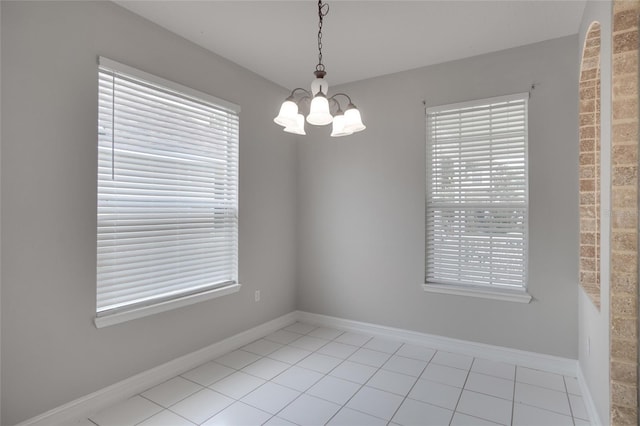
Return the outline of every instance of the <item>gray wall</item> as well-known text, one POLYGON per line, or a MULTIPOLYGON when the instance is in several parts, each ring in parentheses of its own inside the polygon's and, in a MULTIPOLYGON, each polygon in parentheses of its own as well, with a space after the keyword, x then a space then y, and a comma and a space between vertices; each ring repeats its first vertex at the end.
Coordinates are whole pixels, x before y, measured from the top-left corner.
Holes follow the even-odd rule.
POLYGON ((101 388, 294 310, 295 306, 295 143, 272 123, 272 117, 286 94, 285 90, 134 15, 110 2, 1 2, 2 126, 1 190, 2 266, 2 424, 13 424, 101 388), (242 109, 240 139, 240 280, 243 286, 239 293, 149 317, 98 330, 92 322, 95 313, 97 114, 97 58, 99 54, 241 105, 242 109), (253 292, 260 288, 263 299, 255 304, 253 292))
POLYGON ((601 283, 601 307, 599 311, 580 286, 579 295, 579 349, 578 353, 579 365, 583 373, 586 384, 589 388, 601 421, 609 422, 609 357, 610 341, 609 337, 610 267, 610 220, 611 202, 610 198, 611 118, 611 38, 612 4, 608 1, 589 1, 586 6, 580 26, 578 49, 576 53, 580 62, 587 31, 592 22, 599 21, 601 26, 601 115, 601 219, 600 275, 601 283))
POLYGON ((302 310, 429 333, 576 359, 578 350, 577 297, 578 233, 577 106, 578 86, 577 35, 541 43, 363 81, 332 89, 349 93, 361 110, 367 129, 357 135, 335 139, 329 137, 329 128, 316 131, 301 143, 298 152, 298 307, 302 310), (526 304, 429 293, 422 291, 424 260, 425 119, 423 100, 430 106, 528 91, 532 83, 537 83, 529 104, 530 226, 529 291, 535 300, 526 304))

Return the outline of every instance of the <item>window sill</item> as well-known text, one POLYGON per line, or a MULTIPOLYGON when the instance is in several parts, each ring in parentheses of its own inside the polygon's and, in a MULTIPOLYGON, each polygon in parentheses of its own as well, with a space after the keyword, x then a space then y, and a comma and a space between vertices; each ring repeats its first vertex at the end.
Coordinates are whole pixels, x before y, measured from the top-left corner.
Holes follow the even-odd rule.
POLYGON ((152 305, 137 308, 125 311, 117 312, 103 316, 97 317, 93 320, 97 329, 144 317, 208 300, 238 292, 242 284, 236 283, 223 287, 217 288, 201 293, 191 295, 167 301, 152 305))
POLYGON ((423 289, 428 292, 465 296, 505 301, 529 304, 532 298, 531 295, 524 290, 491 289, 473 286, 434 284, 427 283, 423 285, 423 289))

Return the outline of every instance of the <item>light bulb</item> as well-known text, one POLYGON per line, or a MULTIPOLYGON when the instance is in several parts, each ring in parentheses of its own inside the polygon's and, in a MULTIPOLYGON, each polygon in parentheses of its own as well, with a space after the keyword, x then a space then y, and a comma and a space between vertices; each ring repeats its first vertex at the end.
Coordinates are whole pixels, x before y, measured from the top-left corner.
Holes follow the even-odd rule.
POLYGON ((304 117, 302 114, 298 113, 296 117, 296 124, 295 126, 291 126, 285 127, 284 131, 290 133, 301 135, 306 135, 306 133, 304 129, 304 117))
POLYGON ((345 119, 345 125, 344 127, 345 131, 349 131, 355 133, 364 130, 366 127, 362 122, 361 116, 359 110, 351 103, 348 108, 344 113, 345 119))
POLYGON ((281 106, 278 116, 274 118, 274 122, 284 127, 290 127, 296 125, 296 116, 298 112, 298 107, 296 103, 290 97, 285 100, 281 106))
POLYGON ((333 120, 333 124, 331 136, 336 137, 347 136, 353 133, 349 131, 346 131, 344 127, 345 125, 345 117, 340 110, 333 120))
POLYGON ((317 125, 326 125, 332 122, 333 118, 330 113, 328 99, 320 91, 313 99, 310 106, 310 112, 306 119, 310 124, 317 125))

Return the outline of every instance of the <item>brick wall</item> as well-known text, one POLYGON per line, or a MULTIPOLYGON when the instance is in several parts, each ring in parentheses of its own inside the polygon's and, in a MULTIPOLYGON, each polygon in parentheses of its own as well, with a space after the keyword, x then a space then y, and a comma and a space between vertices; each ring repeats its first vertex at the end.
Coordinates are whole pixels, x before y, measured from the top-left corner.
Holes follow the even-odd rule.
POLYGON ((638 425, 638 304, 638 148, 638 31, 640 0, 626 1, 613 0, 612 66, 612 182, 611 186, 612 208, 611 235, 611 274, 610 321, 611 327, 610 388, 611 406, 610 421, 612 425, 638 425))

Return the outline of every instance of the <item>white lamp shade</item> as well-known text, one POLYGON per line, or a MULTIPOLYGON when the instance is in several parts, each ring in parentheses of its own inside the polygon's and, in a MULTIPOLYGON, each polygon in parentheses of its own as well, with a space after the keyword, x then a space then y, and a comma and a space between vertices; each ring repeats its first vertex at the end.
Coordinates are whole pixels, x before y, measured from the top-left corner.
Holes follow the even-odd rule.
POLYGON ((330 113, 328 100, 325 96, 319 94, 313 98, 310 107, 310 112, 307 118, 307 122, 313 125, 326 125, 332 122, 333 118, 330 113))
POLYGON ((297 121, 298 107, 296 103, 290 100, 285 100, 281 106, 278 116, 274 118, 274 122, 284 127, 291 127, 296 126, 297 121))
POLYGON ((333 124, 331 136, 336 137, 347 136, 353 133, 349 131, 346 131, 344 127, 345 123, 345 116, 341 114, 335 116, 333 120, 333 124))
POLYGON ((362 122, 361 116, 359 110, 356 108, 349 108, 344 114, 345 119, 345 123, 344 127, 345 131, 354 132, 358 132, 364 130, 366 127, 362 122))
POLYGON ((286 132, 301 135, 306 135, 306 133, 304 129, 304 117, 302 114, 298 113, 296 117, 296 124, 293 126, 285 127, 284 130, 286 132))

